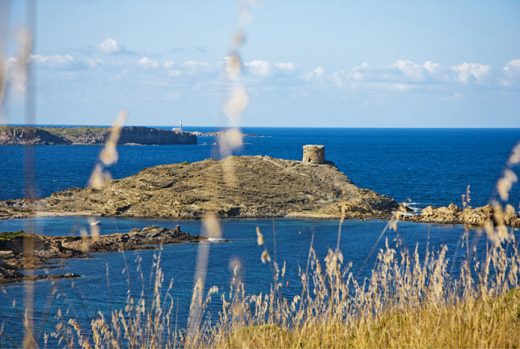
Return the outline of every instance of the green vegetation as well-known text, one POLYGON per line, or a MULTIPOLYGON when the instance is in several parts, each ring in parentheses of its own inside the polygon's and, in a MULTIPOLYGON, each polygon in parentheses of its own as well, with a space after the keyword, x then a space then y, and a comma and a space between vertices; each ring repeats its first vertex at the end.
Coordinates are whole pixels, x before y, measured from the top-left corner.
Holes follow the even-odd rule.
POLYGON ((6 241, 14 239, 18 237, 20 237, 24 236, 25 232, 23 231, 18 231, 14 232, 0 232, 0 241, 6 241))
POLYGON ((50 127, 40 128, 52 134, 67 138, 71 138, 82 137, 86 136, 97 137, 104 136, 110 132, 110 128, 104 127, 92 127, 87 126, 83 127, 75 127, 71 128, 65 127, 50 127))
POLYGON ((107 135, 110 131, 110 128, 102 127, 75 127, 71 128, 65 127, 40 127, 18 126, 0 126, 0 132, 8 133, 12 132, 29 134, 33 135, 38 133, 49 134, 74 143, 78 142, 81 143, 86 139, 95 140, 99 143, 102 143, 107 135))
POLYGON ((12 126, 0 125, 0 132, 4 132, 13 130, 17 131, 21 131, 25 130, 25 131, 29 130, 34 131, 40 128, 35 127, 27 126, 12 126))

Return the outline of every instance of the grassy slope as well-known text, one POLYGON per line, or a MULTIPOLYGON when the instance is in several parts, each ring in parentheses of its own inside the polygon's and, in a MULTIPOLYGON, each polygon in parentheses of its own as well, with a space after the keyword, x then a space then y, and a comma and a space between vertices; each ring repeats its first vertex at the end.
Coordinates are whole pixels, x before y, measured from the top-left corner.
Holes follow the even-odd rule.
POLYGON ((25 126, 0 126, 0 132, 8 130, 16 130, 20 131, 25 130, 42 130, 50 133, 57 136, 73 140, 79 137, 83 137, 87 136, 92 137, 104 137, 111 129, 107 127, 88 127, 90 126, 68 128, 66 127, 47 127, 25 126))
POLYGON ((349 325, 334 323, 310 323, 292 331, 273 325, 241 328, 235 331, 228 337, 217 343, 217 347, 227 347, 270 348, 278 347, 289 348, 338 348, 342 347, 365 348, 378 348, 382 347, 399 348, 426 348, 485 347, 520 348, 520 289, 516 289, 503 296, 486 300, 474 300, 450 307, 440 307, 412 308, 408 310, 387 312, 376 318, 369 319, 364 318, 355 323, 349 325))
POLYGON ((52 127, 40 128, 50 133, 61 136, 66 138, 75 137, 86 135, 103 135, 110 131, 110 129, 106 127, 90 127, 85 126, 85 127, 64 128, 56 127, 52 127))

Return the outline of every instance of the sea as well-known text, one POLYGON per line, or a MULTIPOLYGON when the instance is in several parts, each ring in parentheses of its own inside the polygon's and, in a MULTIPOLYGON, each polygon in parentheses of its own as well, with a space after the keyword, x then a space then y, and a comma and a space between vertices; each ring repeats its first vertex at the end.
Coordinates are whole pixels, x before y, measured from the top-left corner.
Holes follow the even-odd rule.
MULTIPOLYGON (((388 195, 417 209, 432 205, 462 204, 462 195, 469 195, 471 205, 480 206, 498 199, 496 183, 503 173, 512 150, 520 140, 520 129, 359 129, 337 128, 244 128, 244 146, 236 155, 265 155, 298 161, 302 156, 302 146, 306 144, 324 144, 327 157, 358 186, 388 195)), ((378 250, 386 245, 425 251, 447 246, 451 269, 456 275, 458 266, 467 257, 463 239, 464 227, 459 225, 399 223, 397 233, 387 228, 387 222, 378 220, 348 220, 341 225, 337 220, 278 219, 228 219, 220 222, 226 243, 209 243, 209 255, 205 287, 218 286, 220 294, 229 290, 234 266, 239 265, 238 271, 248 293, 267 292, 273 284, 273 263, 263 264, 260 258, 263 249, 256 243, 256 228, 260 227, 273 262, 287 266, 282 295, 292 297, 300 292, 299 273, 308 263, 309 250, 312 245, 321 260, 329 249, 335 248, 339 230, 345 263, 352 263, 353 276, 360 281, 370 276, 378 250)), ((92 319, 103 313, 107 318, 111 311, 124 308, 129 294, 138 297, 143 291, 147 298, 153 285, 154 269, 160 264, 167 284, 173 279, 172 293, 178 329, 186 326, 193 287, 199 245, 187 243, 167 246, 159 250, 95 253, 88 258, 53 261, 52 267, 35 272, 57 274, 69 272, 79 274, 80 278, 30 282, 34 292, 34 328, 37 341, 44 346, 44 334, 52 332, 57 322, 57 311, 77 320, 86 332, 92 319)), ((24 197, 28 183, 32 183, 37 196, 44 197, 56 191, 86 185, 101 150, 100 146, 67 145, 63 146, 35 146, 30 153, 22 146, 0 146, 0 201, 24 197)), ((191 162, 217 157, 215 137, 200 137, 197 145, 148 146, 128 145, 118 147, 119 161, 109 169, 114 178, 126 177, 150 166, 187 161, 191 162)), ((24 295, 28 282, 0 285, 0 347, 20 345, 23 335, 24 295)), ((90 229, 89 217, 37 217, 39 218, 0 220, 0 231, 28 230, 47 235, 77 235, 81 229, 90 229)), ((194 234, 201 233, 201 221, 189 221, 100 217, 101 235, 151 225, 170 227, 180 225, 184 231, 194 234)), ((485 248, 485 236, 477 231, 471 231, 470 239, 477 250, 485 248)), ((207 309, 217 319, 221 304, 217 295, 207 309)), ((520 190, 514 186, 508 201, 517 208, 520 201, 520 190)), ((207 127, 185 127, 186 131, 212 132, 219 129, 207 127)), ((59 344, 50 340, 48 347, 59 344)))

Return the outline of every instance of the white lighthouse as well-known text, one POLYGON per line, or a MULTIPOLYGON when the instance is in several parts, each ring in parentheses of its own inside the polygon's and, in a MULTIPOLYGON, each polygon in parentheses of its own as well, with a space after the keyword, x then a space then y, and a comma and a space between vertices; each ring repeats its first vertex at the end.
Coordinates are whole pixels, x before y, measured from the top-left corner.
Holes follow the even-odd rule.
POLYGON ((182 121, 181 122, 180 120, 179 125, 177 128, 173 128, 173 130, 171 130, 175 133, 179 134, 183 134, 182 121))

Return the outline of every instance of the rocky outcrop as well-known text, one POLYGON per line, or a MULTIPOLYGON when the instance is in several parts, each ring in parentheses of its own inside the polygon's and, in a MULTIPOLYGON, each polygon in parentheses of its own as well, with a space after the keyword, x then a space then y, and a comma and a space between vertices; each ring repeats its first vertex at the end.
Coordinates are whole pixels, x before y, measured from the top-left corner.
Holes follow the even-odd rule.
MULTIPOLYGON (((100 127, 78 127, 70 128, 50 127, 44 128, 4 126, 0 128, 0 144, 7 145, 34 145, 38 144, 45 145, 70 144, 97 145, 104 144, 110 132, 110 128, 100 127)), ((158 145, 189 144, 197 144, 197 136, 193 134, 185 132, 182 133, 147 127, 129 126, 131 127, 123 127, 119 140, 119 144, 158 145)))
POLYGON ((188 144, 197 144, 197 137, 187 132, 175 132, 153 128, 132 126, 123 128, 119 140, 119 144, 131 144, 154 145, 188 144))
POLYGON ((520 227, 520 218, 517 212, 511 205, 507 205, 504 210, 500 205, 488 205, 474 208, 470 207, 460 208, 452 202, 448 207, 444 206, 436 208, 429 206, 425 207, 418 215, 404 215, 403 220, 418 222, 448 224, 466 224, 472 226, 483 226, 486 222, 490 222, 496 225, 504 224, 509 226, 520 227))
POLYGON ((207 160, 190 164, 184 163, 158 166, 146 169, 133 176, 113 181, 101 190, 91 188, 66 190, 37 201, 11 200, 0 202, 0 217, 8 218, 35 215, 92 215, 194 219, 202 218, 206 212, 214 212, 224 218, 281 217, 285 216, 323 218, 336 218, 344 214, 346 218, 389 218, 398 205, 392 198, 356 186, 332 164, 317 165, 262 156, 239 156, 220 161, 207 160))
MULTIPOLYGON (((131 250, 153 249, 160 245, 173 244, 185 242, 198 242, 207 238, 191 235, 181 231, 180 227, 170 229, 153 226, 149 226, 142 229, 135 229, 129 232, 95 236, 46 236, 22 232, 0 233, 0 281, 15 281, 27 278, 21 271, 24 267, 36 268, 44 266, 49 259, 63 258, 86 257, 92 252, 107 252, 131 250), (28 243, 33 247, 31 257, 24 254, 24 243, 28 243)), ((64 274, 63 277, 73 277, 72 275, 64 274)))
POLYGON ((72 141, 59 135, 54 134, 43 129, 28 127, 10 127, 2 126, 0 129, 0 145, 22 144, 29 145, 34 145, 39 144, 44 145, 71 144, 72 141))

